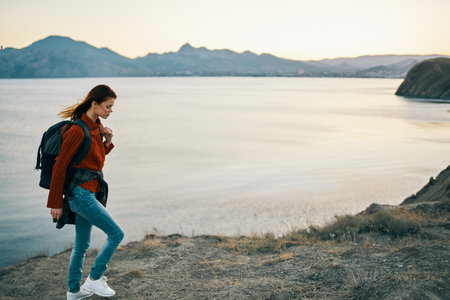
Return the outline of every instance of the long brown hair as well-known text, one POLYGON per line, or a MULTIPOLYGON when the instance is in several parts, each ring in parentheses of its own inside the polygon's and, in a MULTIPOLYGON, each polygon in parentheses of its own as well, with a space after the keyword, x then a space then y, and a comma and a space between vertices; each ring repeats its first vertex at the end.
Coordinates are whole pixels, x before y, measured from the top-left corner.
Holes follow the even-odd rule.
POLYGON ((69 118, 73 121, 73 120, 80 119, 83 113, 86 113, 91 106, 93 100, 94 101, 99 104, 103 102, 108 98, 112 98, 116 99, 117 97, 114 91, 107 85, 102 84, 98 85, 91 89, 83 101, 79 103, 69 106, 62 110, 58 115, 59 116, 64 119, 69 118))

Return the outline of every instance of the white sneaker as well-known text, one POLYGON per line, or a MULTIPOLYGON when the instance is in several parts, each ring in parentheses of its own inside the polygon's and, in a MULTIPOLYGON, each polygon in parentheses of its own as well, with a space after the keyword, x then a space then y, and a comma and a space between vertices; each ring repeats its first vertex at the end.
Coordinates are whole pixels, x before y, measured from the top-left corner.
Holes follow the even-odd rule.
POLYGON ((67 293, 67 300, 71 300, 82 299, 87 298, 93 295, 95 293, 86 290, 81 286, 79 291, 75 293, 70 292, 69 290, 67 293))
POLYGON ((89 275, 82 287, 87 291, 95 293, 97 295, 104 297, 110 297, 115 295, 115 291, 110 288, 107 284, 106 281, 107 281, 107 277, 106 276, 102 276, 101 278, 97 280, 92 280, 89 275))

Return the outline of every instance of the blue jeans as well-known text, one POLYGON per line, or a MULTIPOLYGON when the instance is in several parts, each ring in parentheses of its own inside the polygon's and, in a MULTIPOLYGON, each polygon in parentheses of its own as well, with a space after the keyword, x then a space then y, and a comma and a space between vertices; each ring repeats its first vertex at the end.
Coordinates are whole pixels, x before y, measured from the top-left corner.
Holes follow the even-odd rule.
POLYGON ((82 270, 85 253, 89 247, 92 225, 97 227, 107 234, 107 239, 97 256, 94 264, 91 268, 90 276, 95 280, 100 279, 107 267, 107 264, 111 259, 116 249, 122 240, 124 235, 122 230, 106 209, 95 197, 94 193, 78 186, 72 191, 72 197, 68 197, 68 201, 71 209, 76 215, 76 236, 70 259, 69 269, 68 286, 70 292, 77 292, 80 288, 80 282, 82 275, 82 270))

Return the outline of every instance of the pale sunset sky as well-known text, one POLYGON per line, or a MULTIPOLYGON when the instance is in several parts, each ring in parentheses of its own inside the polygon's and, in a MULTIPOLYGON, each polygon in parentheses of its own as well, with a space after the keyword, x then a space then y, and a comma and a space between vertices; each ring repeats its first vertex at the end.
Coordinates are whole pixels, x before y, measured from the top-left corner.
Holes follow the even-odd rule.
POLYGON ((186 41, 195 47, 203 46, 212 49, 228 49, 239 52, 249 50, 258 54, 269 53, 281 57, 301 60, 356 56, 370 54, 437 54, 450 55, 450 0, 272 0, 124 0, 41 0, 37 1, 21 0, 0 0, 0 46, 22 48, 50 35, 67 36, 80 41, 84 41, 96 47, 106 47, 122 55, 132 58, 150 53, 161 53, 178 50, 186 41))

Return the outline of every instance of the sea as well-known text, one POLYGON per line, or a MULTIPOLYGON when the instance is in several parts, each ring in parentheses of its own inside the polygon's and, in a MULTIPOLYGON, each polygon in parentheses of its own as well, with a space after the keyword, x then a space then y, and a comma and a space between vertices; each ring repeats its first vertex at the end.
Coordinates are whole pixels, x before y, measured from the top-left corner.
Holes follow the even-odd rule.
MULTIPOLYGON (((46 206, 48 191, 39 187, 39 172, 34 170, 38 146, 44 131, 59 120, 57 114, 61 109, 83 99, 89 90, 97 84, 109 84, 118 95, 112 115, 102 123, 113 130, 115 147, 106 159, 104 172, 110 188, 107 208, 126 233, 123 243, 142 239, 146 234, 221 235, 237 236, 273 232, 277 237, 292 230, 329 223, 338 215, 357 213, 373 203, 396 205, 415 193, 449 164, 450 142, 450 104, 400 97, 394 94, 402 79, 322 78, 197 77, 153 77, 143 78, 0 79, 0 266, 14 265, 34 255, 52 255, 71 247, 74 240, 74 225, 67 225, 61 230, 56 229, 46 206)), ((106 237, 100 230, 93 230, 91 247, 100 248, 106 237)))

